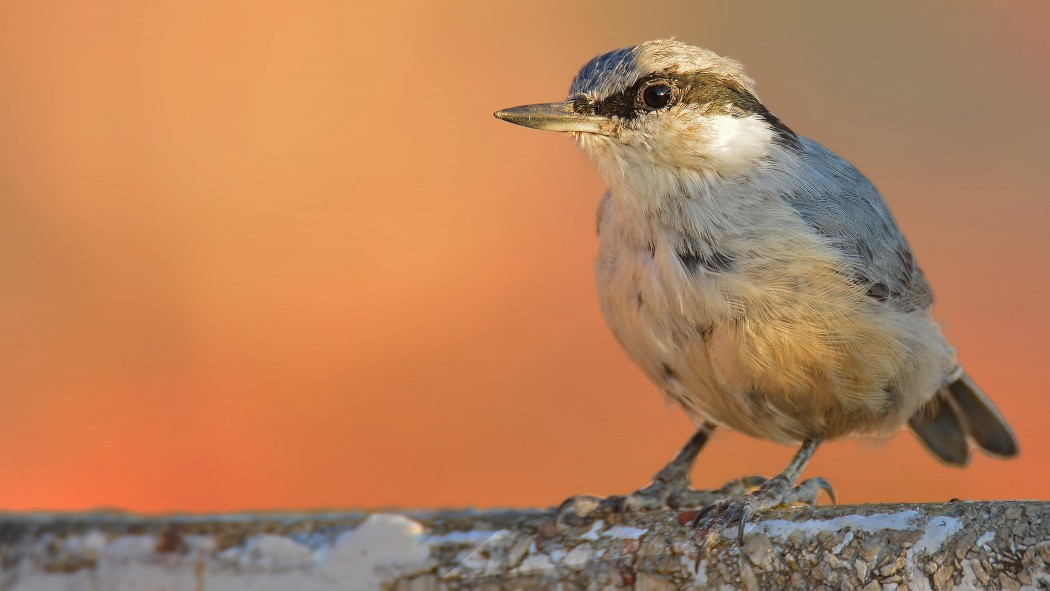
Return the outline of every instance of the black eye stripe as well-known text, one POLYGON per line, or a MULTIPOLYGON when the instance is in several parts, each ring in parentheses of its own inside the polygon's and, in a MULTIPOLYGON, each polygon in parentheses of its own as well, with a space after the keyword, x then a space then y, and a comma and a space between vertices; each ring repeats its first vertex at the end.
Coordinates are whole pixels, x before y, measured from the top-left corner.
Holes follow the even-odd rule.
POLYGON ((704 72, 694 72, 689 74, 655 73, 641 78, 625 90, 591 104, 594 114, 623 119, 632 119, 643 113, 657 110, 646 104, 640 95, 647 87, 663 81, 672 88, 673 94, 668 104, 676 103, 709 104, 718 107, 730 106, 739 114, 758 116, 770 124, 784 143, 790 145, 798 143, 797 136, 765 107, 748 89, 739 83, 704 72))
POLYGON ((641 78, 622 92, 604 98, 595 105, 595 113, 600 115, 630 119, 638 115, 642 110, 642 105, 636 98, 642 90, 656 80, 670 80, 664 76, 654 74, 641 78))

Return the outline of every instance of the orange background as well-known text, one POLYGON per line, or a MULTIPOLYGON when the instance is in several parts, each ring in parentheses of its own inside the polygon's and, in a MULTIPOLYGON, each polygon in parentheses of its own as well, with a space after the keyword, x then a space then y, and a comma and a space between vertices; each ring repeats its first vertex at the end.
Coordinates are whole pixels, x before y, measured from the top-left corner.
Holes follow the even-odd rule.
MULTIPOLYGON (((942 467, 905 433, 884 442, 847 439, 822 448, 809 471, 832 479, 845 502, 1047 497, 1050 397, 1047 388, 1050 257, 1046 4, 1037 2, 759 3, 592 3, 97 2, 8 0, 0 8, 0 506, 7 509, 116 507, 141 511, 343 507, 550 506, 573 492, 622 493, 641 485, 691 434, 689 420, 666 404, 622 353, 602 323, 593 287, 594 211, 604 186, 569 138, 516 128, 491 118, 497 108, 562 98, 579 66, 599 52, 671 34, 742 60, 768 106, 789 125, 840 152, 872 177, 885 193, 939 295, 938 315, 969 371, 996 400, 1022 439, 1022 459, 1004 463, 979 455, 965 471, 942 467)), ((782 468, 793 450, 722 432, 706 450, 695 478, 701 486, 782 468)))

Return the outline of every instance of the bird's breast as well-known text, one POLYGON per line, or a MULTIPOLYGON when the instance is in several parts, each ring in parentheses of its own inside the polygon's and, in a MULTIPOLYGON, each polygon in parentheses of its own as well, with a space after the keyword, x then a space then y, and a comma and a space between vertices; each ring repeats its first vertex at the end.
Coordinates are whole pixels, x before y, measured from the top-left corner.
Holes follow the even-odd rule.
POLYGON ((900 391, 935 387, 937 368, 920 366, 932 354, 924 348, 930 323, 883 312, 856 286, 843 278, 841 261, 788 214, 748 216, 699 225, 700 214, 684 226, 695 231, 626 216, 607 200, 600 215, 599 252, 595 269, 600 302, 605 319, 628 354, 670 399, 681 405, 696 420, 710 419, 759 437, 786 442, 812 437, 832 437, 858 431, 884 430, 922 402, 918 397, 905 398, 900 391))
POLYGON ((730 289, 735 273, 736 257, 707 245, 703 248, 681 249, 679 240, 671 234, 656 232, 640 247, 612 231, 607 235, 603 227, 600 250, 595 269, 601 309, 612 331, 629 355, 669 398, 683 407, 691 416, 718 419, 729 414, 727 391, 738 389, 747 372, 731 359, 733 351, 723 345, 734 318, 739 318, 743 311, 730 289), (711 356, 720 351, 717 363, 711 356))

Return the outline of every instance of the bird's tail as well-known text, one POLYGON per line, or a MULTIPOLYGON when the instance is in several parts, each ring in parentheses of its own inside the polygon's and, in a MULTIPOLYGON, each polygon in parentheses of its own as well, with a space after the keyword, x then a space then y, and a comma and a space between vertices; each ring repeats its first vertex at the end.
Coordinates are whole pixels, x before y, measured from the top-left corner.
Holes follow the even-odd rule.
POLYGON ((1011 429, 989 398, 988 398, 964 372, 960 378, 939 390, 932 400, 909 420, 909 425, 931 453, 950 465, 963 466, 969 462, 969 441, 990 455, 1006 458, 1016 456, 1019 451, 1018 443, 1011 429))

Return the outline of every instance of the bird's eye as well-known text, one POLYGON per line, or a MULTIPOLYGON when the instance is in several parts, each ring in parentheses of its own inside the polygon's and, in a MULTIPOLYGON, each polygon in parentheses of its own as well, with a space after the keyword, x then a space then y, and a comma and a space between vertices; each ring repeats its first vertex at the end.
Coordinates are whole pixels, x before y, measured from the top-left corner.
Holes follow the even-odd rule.
POLYGON ((642 101, 649 109, 660 109, 665 107, 670 103, 672 96, 672 89, 670 85, 660 82, 646 87, 642 92, 642 101))

